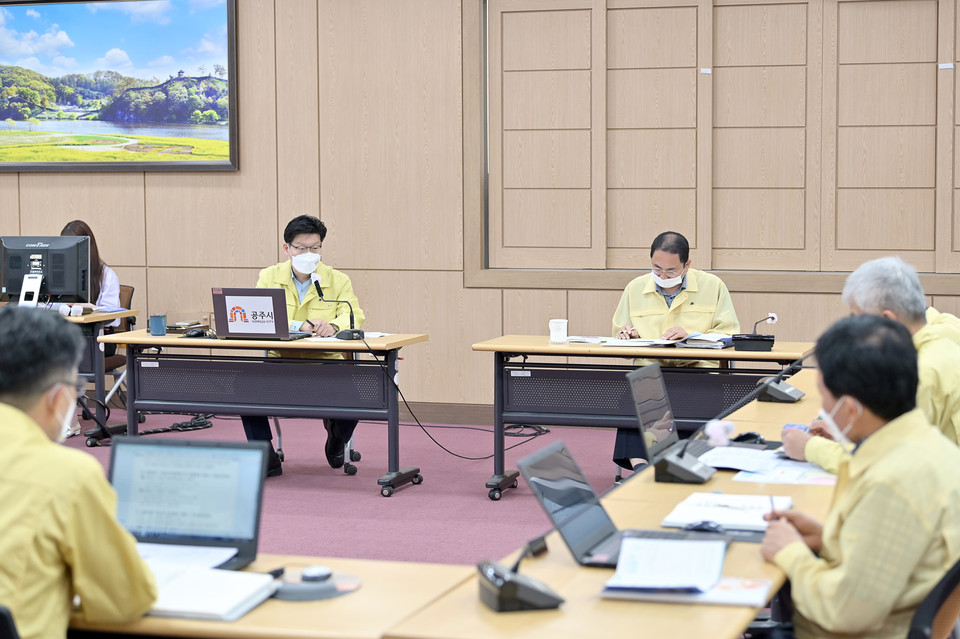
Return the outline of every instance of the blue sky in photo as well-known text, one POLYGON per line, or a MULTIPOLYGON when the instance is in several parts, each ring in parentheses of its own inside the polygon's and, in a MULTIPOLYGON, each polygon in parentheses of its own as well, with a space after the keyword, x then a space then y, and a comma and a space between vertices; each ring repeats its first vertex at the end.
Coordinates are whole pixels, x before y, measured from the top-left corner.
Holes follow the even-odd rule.
POLYGON ((206 74, 212 75, 214 63, 227 67, 226 0, 135 0, 122 2, 109 0, 102 2, 70 3, 25 2, 14 4, 0 4, 0 65, 22 66, 53 78, 73 73, 92 73, 98 70, 112 70, 127 76, 164 81, 182 69, 186 75, 199 75, 198 68, 204 65, 206 74))

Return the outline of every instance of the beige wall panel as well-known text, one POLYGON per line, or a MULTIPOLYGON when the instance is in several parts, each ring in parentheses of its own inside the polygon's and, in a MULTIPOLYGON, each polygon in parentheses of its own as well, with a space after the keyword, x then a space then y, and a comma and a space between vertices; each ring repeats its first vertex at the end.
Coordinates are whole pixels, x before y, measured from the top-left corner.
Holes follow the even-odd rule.
MULTIPOLYGON (((147 282, 147 267, 116 266, 118 267, 113 267, 118 276, 121 285, 127 285, 135 287, 131 305, 132 309, 139 311, 136 318, 137 328, 148 328, 149 311, 147 309, 149 297, 147 282)), ((186 321, 178 319, 177 321, 186 321)))
POLYGON ((839 189, 838 194, 837 217, 837 249, 929 250, 934 250, 935 218, 935 191, 931 189, 839 189))
POLYGON ((713 248, 780 249, 804 249, 805 198, 803 189, 715 189, 713 193, 713 248))
POLYGON ((693 7, 675 8, 648 8, 607 10, 607 69, 630 68, 695 67, 697 63, 697 10, 693 7))
POLYGON ((561 290, 508 289, 503 291, 503 334, 540 335, 549 335, 548 323, 550 319, 567 318, 567 291, 561 290))
POLYGON ((697 101, 696 68, 684 69, 636 69, 610 70, 607 74, 607 129, 630 128, 691 128, 696 126, 697 101))
POLYGON ((503 73, 503 129, 552 129, 589 128, 591 103, 590 82, 590 72, 586 70, 570 71, 516 71, 503 73))
POLYGON ((236 172, 210 173, 146 173, 145 178, 145 198, 147 257, 149 266, 261 267, 276 260, 277 232, 277 137, 276 72, 273 1, 262 1, 244 3, 242 19, 237 20, 240 116, 239 121, 240 170, 236 172))
POLYGON ((714 8, 714 66, 805 65, 807 61, 807 4, 772 4, 768 5, 723 6, 714 8))
POLYGON ((503 136, 503 188, 590 188, 590 132, 586 130, 550 131, 504 131, 503 136))
POLYGON ((146 264, 145 249, 144 208, 144 175, 140 173, 25 173, 20 175, 21 230, 24 235, 57 235, 67 222, 77 219, 87 222, 96 237, 102 259, 109 265, 141 266, 146 264))
MULTIPOLYGON (((754 322, 766 316, 767 312, 776 312, 780 318, 777 324, 761 324, 758 328, 761 332, 774 335, 777 341, 800 341, 815 342, 822 332, 835 321, 849 314, 849 310, 844 305, 839 294, 809 294, 792 292, 778 293, 746 293, 732 292, 731 296, 743 331, 748 333, 752 328, 754 322)), ((785 288, 789 288, 789 275, 784 275, 785 288)))
POLYGON ((141 312, 139 321, 143 324, 138 328, 147 328, 145 320, 152 313, 166 313, 168 323, 191 320, 208 316, 211 321, 213 311, 211 289, 215 286, 234 286, 238 287, 255 286, 259 269, 249 268, 183 268, 149 267, 147 271, 147 292, 146 299, 139 288, 135 293, 135 304, 141 312))
POLYGON ((852 187, 935 187, 936 144, 934 127, 840 127, 838 131, 838 151, 837 188, 852 187))
MULTIPOLYGON (((570 290, 568 294, 569 321, 568 333, 572 335, 598 335, 605 336, 612 334, 612 318, 622 294, 622 290, 604 290, 600 291, 570 290)), ((644 269, 649 269, 649 257, 640 265, 644 269)), ((647 270, 637 271, 636 276, 643 275, 647 270)))
POLYGON ((590 189, 510 189, 503 192, 503 245, 509 247, 591 247, 591 228, 590 189))
POLYGON ((609 189, 607 193, 607 246, 614 248, 641 248, 646 251, 655 237, 662 232, 671 230, 684 234, 695 248, 696 240, 696 191, 692 189, 609 189))
POLYGON ((947 312, 955 315, 960 316, 960 296, 933 296, 932 300, 932 304, 939 312, 947 312))
POLYGON ((321 146, 318 123, 319 93, 317 3, 309 0, 281 0, 276 7, 277 85, 278 223, 285 225, 288 220, 298 214, 320 215, 319 150, 321 146))
POLYGON ((502 13, 503 70, 568 69, 589 69, 591 65, 591 10, 561 10, 555 11, 502 13))
POLYGON ((718 68, 714 70, 714 127, 774 126, 799 127, 805 124, 805 108, 807 95, 805 67, 764 67, 718 68))
POLYGON ((692 129, 664 129, 660 130, 612 130, 607 132, 607 174, 608 188, 692 188, 696 186, 696 131, 692 129))
POLYGON ((20 233, 19 181, 20 174, 5 173, 0 175, 0 221, 0 234, 16 235, 20 233))
POLYGON ((463 145, 460 3, 420 0, 398 3, 354 0, 352 2, 320 2, 320 58, 321 210, 338 242, 324 255, 342 268, 462 269, 463 145))
POLYGON ((922 64, 891 64, 843 65, 838 68, 839 84, 838 111, 838 122, 840 126, 853 125, 936 125, 937 69, 935 63, 922 64))
MULTIPOLYGON (((780 276, 779 271, 805 272, 809 270, 808 265, 811 261, 809 248, 797 249, 771 249, 751 247, 743 249, 728 249, 716 248, 711 251, 712 265, 714 269, 733 271, 764 271, 773 272, 780 276)), ((819 258, 814 254, 814 261, 819 258)), ((820 251, 818 244, 815 250, 820 251)))
POLYGON ((772 188, 776 187, 799 188, 804 187, 805 155, 805 136, 803 128, 742 128, 738 129, 715 129, 713 133, 713 145, 714 186, 718 188, 759 187, 772 188))
POLYGON ((473 353, 471 344, 502 335, 501 291, 489 289, 464 289, 460 272, 371 271, 356 270, 349 273, 367 318, 367 328, 389 332, 426 333, 430 335, 429 341, 411 346, 401 351, 400 383, 408 400, 455 403, 493 403, 493 361, 490 353, 473 353))
POLYGON ((893 62, 937 62, 937 0, 880 0, 864 2, 839 2, 839 15, 838 64, 893 62))

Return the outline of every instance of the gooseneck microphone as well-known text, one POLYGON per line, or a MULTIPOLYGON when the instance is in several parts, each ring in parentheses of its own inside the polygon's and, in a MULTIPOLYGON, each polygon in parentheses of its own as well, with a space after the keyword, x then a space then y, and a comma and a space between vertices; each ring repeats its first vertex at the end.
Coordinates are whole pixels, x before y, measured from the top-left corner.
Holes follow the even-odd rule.
POLYGON ((347 300, 333 300, 325 299, 321 290, 320 284, 321 276, 316 273, 311 273, 311 280, 315 286, 319 299, 322 301, 334 303, 344 303, 348 306, 350 327, 347 329, 341 330, 335 334, 336 339, 349 340, 360 340, 364 338, 364 331, 359 329, 355 329, 355 319, 352 304, 347 300))

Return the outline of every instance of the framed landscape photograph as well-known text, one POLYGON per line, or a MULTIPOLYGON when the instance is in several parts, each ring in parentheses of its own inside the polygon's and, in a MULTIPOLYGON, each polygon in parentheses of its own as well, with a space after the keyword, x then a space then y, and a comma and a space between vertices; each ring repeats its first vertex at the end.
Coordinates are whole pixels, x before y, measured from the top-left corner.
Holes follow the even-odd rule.
POLYGON ((77 171, 238 170, 236 35, 236 0, 0 0, 0 172, 77 171))

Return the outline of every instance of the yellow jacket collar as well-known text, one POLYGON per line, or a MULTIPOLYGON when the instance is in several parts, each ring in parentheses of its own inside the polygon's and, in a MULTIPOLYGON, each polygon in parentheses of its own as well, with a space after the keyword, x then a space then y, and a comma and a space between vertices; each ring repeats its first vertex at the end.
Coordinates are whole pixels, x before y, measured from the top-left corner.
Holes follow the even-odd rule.
POLYGON ((892 450, 902 445, 903 442, 919 435, 931 428, 928 419, 918 407, 889 422, 868 437, 858 446, 849 460, 849 475, 851 479, 858 476, 878 460, 886 455, 892 450))

